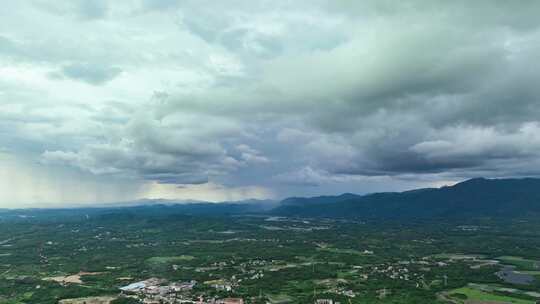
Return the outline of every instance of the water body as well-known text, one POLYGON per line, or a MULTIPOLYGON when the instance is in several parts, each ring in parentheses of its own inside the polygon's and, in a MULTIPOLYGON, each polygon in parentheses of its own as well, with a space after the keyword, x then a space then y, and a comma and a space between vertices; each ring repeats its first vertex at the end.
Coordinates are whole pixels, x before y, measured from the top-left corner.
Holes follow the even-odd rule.
POLYGON ((498 272, 496 274, 499 278, 503 280, 507 283, 516 284, 528 285, 532 283, 534 281, 534 277, 532 275, 521 273, 516 272, 515 270, 515 266, 504 265, 502 269, 498 272))

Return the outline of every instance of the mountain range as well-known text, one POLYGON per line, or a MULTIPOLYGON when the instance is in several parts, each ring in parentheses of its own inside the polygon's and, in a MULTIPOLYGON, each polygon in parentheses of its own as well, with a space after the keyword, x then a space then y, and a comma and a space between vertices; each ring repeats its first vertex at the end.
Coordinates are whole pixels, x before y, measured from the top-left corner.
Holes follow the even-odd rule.
POLYGON ((192 201, 146 200, 88 208, 0 210, 0 219, 9 217, 58 216, 101 216, 107 214, 113 214, 127 216, 155 216, 179 214, 200 216, 205 215, 214 216, 247 214, 298 217, 315 217, 393 220, 451 218, 503 217, 510 218, 527 217, 540 215, 540 178, 496 179, 475 178, 454 185, 437 188, 427 188, 401 192, 386 192, 361 195, 349 193, 333 196, 303 197, 290 197, 281 201, 261 200, 248 200, 216 203, 192 201))
POLYGON ((365 195, 344 194, 337 196, 324 196, 309 198, 289 198, 282 201, 279 207, 272 210, 274 214, 286 216, 321 217, 347 217, 381 219, 453 217, 451 218, 484 216, 491 217, 507 217, 526 216, 540 213, 540 179, 534 178, 512 179, 495 179, 475 178, 450 186, 412 190, 413 191, 377 193, 365 195))

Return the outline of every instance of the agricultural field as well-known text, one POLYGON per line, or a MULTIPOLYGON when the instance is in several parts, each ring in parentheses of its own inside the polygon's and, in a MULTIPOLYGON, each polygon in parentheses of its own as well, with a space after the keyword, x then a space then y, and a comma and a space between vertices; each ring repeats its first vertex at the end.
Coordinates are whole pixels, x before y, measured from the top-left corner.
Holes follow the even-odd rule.
POLYGON ((502 303, 525 304, 535 304, 535 300, 527 300, 514 297, 507 295, 501 295, 493 293, 487 292, 472 288, 468 287, 461 288, 455 289, 448 292, 449 298, 458 303, 479 303, 502 303))
POLYGON ((535 271, 539 273, 540 273, 540 260, 534 260, 516 256, 503 256, 495 258, 503 263, 513 265, 524 271, 535 271))

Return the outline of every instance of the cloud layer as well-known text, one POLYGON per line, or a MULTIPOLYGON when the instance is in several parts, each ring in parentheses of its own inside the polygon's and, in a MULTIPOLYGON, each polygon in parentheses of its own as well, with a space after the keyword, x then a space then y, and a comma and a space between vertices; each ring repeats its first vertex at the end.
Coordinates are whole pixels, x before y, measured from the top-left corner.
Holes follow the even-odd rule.
MULTIPOLYGON (((33 168, 45 172, 69 171, 108 184, 129 185, 134 189, 129 199, 160 195, 164 197, 210 197, 214 200, 230 197, 308 195, 346 191, 363 192, 424 186, 476 176, 511 176, 540 175, 540 89, 537 84, 540 74, 535 64, 540 60, 540 6, 537 2, 479 1, 361 1, 298 1, 278 4, 270 1, 201 2, 197 1, 35 1, 9 3, 0 13, 0 146, 2 153, 36 164, 33 168), (146 190, 154 184, 152 195, 146 190)), ((107 189, 106 201, 126 198, 124 190, 107 189)), ((30 191, 34 185, 25 183, 18 191, 30 191)), ((15 162, 6 157, 9 168, 16 171, 15 162)), ((61 200, 56 195, 35 201, 61 200)))

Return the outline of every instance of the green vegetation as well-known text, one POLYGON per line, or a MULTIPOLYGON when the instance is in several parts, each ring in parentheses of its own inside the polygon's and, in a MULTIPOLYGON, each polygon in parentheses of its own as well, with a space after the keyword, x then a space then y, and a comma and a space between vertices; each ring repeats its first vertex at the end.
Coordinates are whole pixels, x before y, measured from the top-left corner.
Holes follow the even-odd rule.
POLYGON ((526 300, 513 297, 509 296, 501 295, 490 293, 467 287, 455 289, 449 292, 450 297, 456 300, 460 303, 465 303, 469 300, 482 301, 486 301, 506 303, 525 304, 535 304, 534 300, 526 300))
MULTIPOLYGON (((64 299, 120 295, 119 287, 154 277, 173 282, 199 282, 188 294, 191 299, 203 298, 243 297, 247 303, 313 303, 314 299, 327 298, 344 303, 366 303, 423 304, 444 303, 444 296, 461 303, 469 299, 517 301, 509 303, 531 303, 540 288, 540 279, 524 286, 506 283, 494 274, 500 270, 500 265, 485 263, 499 257, 504 264, 519 265, 518 271, 536 276, 536 270, 530 268, 533 261, 540 260, 540 223, 535 219, 508 220, 478 219, 471 221, 429 221, 395 222, 286 218, 276 220, 263 216, 190 216, 145 209, 140 211, 71 211, 64 213, 44 212, 31 217, 0 217, 0 303, 21 304, 55 304, 64 299), (266 226, 280 227, 269 231, 266 226)), ((112 303, 138 303, 138 299, 121 297, 112 303)))
POLYGON ((195 259, 195 257, 188 255, 179 255, 181 256, 163 257, 152 257, 147 260, 148 263, 153 264, 161 264, 174 263, 178 263, 186 261, 190 261, 194 259, 195 259))
POLYGON ((334 253, 343 254, 364 255, 367 254, 358 250, 352 249, 343 249, 328 247, 322 247, 317 250, 322 250, 334 253))
POLYGON ((112 301, 111 304, 140 304, 140 300, 139 302, 137 299, 122 297, 123 298, 119 298, 112 301))
POLYGON ((513 256, 500 256, 502 257, 497 257, 497 260, 499 260, 504 263, 516 266, 517 267, 522 270, 537 271, 540 273, 540 261, 522 258, 523 257, 513 256))
POLYGON ((290 303, 294 301, 294 299, 293 299, 287 295, 283 294, 271 295, 267 294, 266 296, 271 304, 279 304, 290 303))
POLYGON ((520 273, 528 274, 533 275, 540 275, 540 271, 517 271, 520 273))

